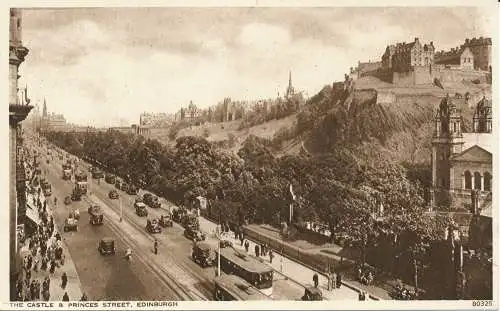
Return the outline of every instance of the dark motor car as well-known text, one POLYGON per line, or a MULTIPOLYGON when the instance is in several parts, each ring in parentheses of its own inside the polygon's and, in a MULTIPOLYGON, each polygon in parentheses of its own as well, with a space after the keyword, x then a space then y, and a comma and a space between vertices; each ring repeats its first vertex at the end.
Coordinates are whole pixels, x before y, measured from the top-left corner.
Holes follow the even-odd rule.
POLYGON ((105 181, 110 184, 115 184, 116 180, 116 176, 111 174, 107 174, 105 177, 105 181))
POLYGON ((148 219, 147 222, 146 227, 146 231, 150 233, 161 233, 162 229, 162 228, 159 223, 159 220, 156 218, 152 219, 148 219))
POLYGON ((198 242, 193 245, 192 253, 192 257, 194 261, 203 267, 206 267, 211 265, 214 264, 214 253, 212 248, 210 244, 205 242, 198 242))
POLYGON ((132 195, 136 195, 138 191, 137 187, 133 186, 134 185, 129 185, 127 190, 126 191, 127 194, 132 195))
POLYGON ((143 217, 148 216, 148 212, 145 204, 141 202, 138 202, 134 204, 135 206, 136 214, 141 217, 143 217))
POLYGON ((185 237, 193 241, 204 241, 206 238, 205 234, 200 231, 190 227, 189 227, 185 229, 184 234, 185 237))
POLYGON ((143 201, 146 205, 150 206, 150 205, 152 201, 153 195, 150 193, 144 193, 143 198, 142 196, 143 201))
POLYGON ((103 213, 99 205, 92 205, 88 207, 89 219, 89 223, 93 225, 102 225, 103 223, 103 213))
POLYGON ((165 228, 166 227, 173 227, 173 222, 171 218, 170 214, 163 214, 160 216, 159 223, 160 225, 165 228))
POLYGON ((71 196, 66 196, 64 200, 64 204, 66 205, 70 205, 72 203, 71 196))
POLYGON ((305 301, 319 301, 323 300, 323 296, 321 290, 318 288, 311 286, 306 286, 305 289, 304 294, 301 299, 305 301))
POLYGON ((114 255, 115 253, 115 242, 112 238, 108 237, 105 237, 100 240, 98 244, 98 250, 101 255, 111 254, 114 255))
POLYGON ((112 199, 117 199, 119 198, 119 194, 118 194, 117 190, 113 190, 115 189, 111 190, 108 194, 109 198, 112 199))

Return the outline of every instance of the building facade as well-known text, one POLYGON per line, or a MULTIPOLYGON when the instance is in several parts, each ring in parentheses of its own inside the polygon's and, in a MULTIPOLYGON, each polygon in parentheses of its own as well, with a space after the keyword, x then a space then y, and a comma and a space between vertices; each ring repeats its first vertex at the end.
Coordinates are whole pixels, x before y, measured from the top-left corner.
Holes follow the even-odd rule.
POLYGON ((28 49, 22 45, 22 13, 20 9, 10 9, 9 42, 9 152, 9 235, 10 283, 10 300, 16 300, 16 289, 15 285, 20 269, 21 261, 18 257, 19 247, 17 243, 18 226, 23 226, 25 209, 25 197, 25 189, 23 188, 24 182, 24 169, 22 166, 22 154, 20 153, 22 141, 22 134, 21 122, 25 120, 32 108, 26 89, 21 101, 19 97, 18 81, 19 77, 19 67, 25 59, 28 53, 28 49))
POLYGON ((466 39, 462 47, 466 47, 469 48, 474 56, 475 64, 474 68, 477 69, 487 71, 491 71, 492 61, 492 38, 486 38, 482 37, 476 38, 475 37, 471 39, 466 39))
POLYGON ((434 65, 434 60, 435 48, 432 41, 428 44, 422 44, 419 40, 419 38, 415 38, 414 42, 408 43, 398 43, 387 47, 385 52, 382 57, 382 68, 392 68, 393 71, 400 72, 408 72, 414 67, 434 65))
POLYGON ((471 50, 467 47, 463 47, 459 48, 454 48, 447 52, 441 51, 435 54, 435 65, 443 65, 449 68, 461 69, 468 70, 473 70, 475 66, 474 65, 474 55, 471 50))
POLYGON ((435 119, 435 126, 432 144, 432 176, 431 205, 437 209, 449 209, 455 211, 471 211, 473 195, 477 198, 478 208, 483 209, 491 208, 492 196, 492 155, 494 143, 492 132, 492 115, 491 102, 485 98, 481 99, 475 107, 472 132, 467 133, 463 132, 462 115, 455 98, 448 96, 441 101, 435 119))

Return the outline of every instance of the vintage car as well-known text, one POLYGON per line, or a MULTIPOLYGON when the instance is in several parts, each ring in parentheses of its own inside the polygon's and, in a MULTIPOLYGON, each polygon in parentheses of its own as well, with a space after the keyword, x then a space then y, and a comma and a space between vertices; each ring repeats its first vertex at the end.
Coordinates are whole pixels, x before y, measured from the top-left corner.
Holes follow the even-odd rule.
POLYGON ((150 200, 148 205, 152 208, 159 208, 161 207, 161 203, 159 202, 159 198, 157 196, 153 195, 152 196, 150 200))
POLYGON ((94 205, 96 204, 89 206, 88 210, 89 216, 89 223, 93 225, 102 225, 103 223, 103 213, 99 205, 94 205))
POLYGON ((135 206, 136 214, 141 217, 143 217, 148 216, 148 212, 146 208, 146 205, 142 202, 138 202, 134 204, 135 206))
POLYGON ((78 231, 78 220, 73 217, 67 217, 64 224, 64 229, 63 227, 64 232, 73 231, 78 231))
POLYGON ((110 199, 118 199, 119 197, 118 191, 116 190, 113 190, 109 191, 108 195, 110 199))
POLYGON ((98 250, 101 255, 112 254, 112 255, 115 254, 115 243, 113 239, 109 237, 105 237, 100 240, 98 244, 98 250))
POLYGON ((173 227, 173 222, 171 218, 170 214, 164 214, 160 216, 159 220, 159 224, 163 227, 173 227))
POLYGON ((321 290, 318 288, 311 286, 306 286, 305 289, 304 294, 301 299, 301 300, 306 301, 319 301, 323 300, 323 296, 321 290))
POLYGON ((135 198, 135 203, 143 202, 143 198, 139 195, 135 198))
POLYGON ((64 200, 64 204, 66 205, 70 205, 72 202, 71 196, 66 196, 64 200))
POLYGON ((111 174, 106 174, 105 179, 106 182, 110 184, 115 184, 116 180, 116 176, 111 174))
POLYGON ((205 242, 198 242, 193 245, 192 253, 192 257, 193 261, 194 261, 203 267, 205 267, 210 266, 214 264, 214 253, 212 248, 211 245, 205 242))
POLYGON ((150 206, 150 203, 151 205, 153 195, 150 193, 144 193, 143 198, 142 196, 143 201, 146 205, 150 206))
POLYGON ((187 210, 184 208, 176 208, 178 209, 174 209, 172 217, 173 221, 178 222, 176 223, 181 223, 183 219, 187 213, 187 210))
POLYGON ((233 243, 231 241, 223 239, 223 240, 220 241, 220 248, 232 247, 233 245, 233 243))
POLYGON ((159 220, 155 218, 153 219, 148 219, 146 225, 146 231, 150 233, 161 233, 162 229, 162 228, 159 223, 159 220))
POLYGON ((134 185, 129 185, 127 189, 126 188, 126 193, 130 195, 136 195, 138 191, 137 187, 133 186, 134 185))
POLYGON ((78 220, 80 219, 80 212, 78 208, 76 208, 76 209, 71 212, 70 211, 69 217, 78 220))
POLYGON ((190 227, 187 227, 184 232, 184 236, 189 239, 196 242, 197 241, 203 241, 206 239, 206 235, 200 231, 190 227))

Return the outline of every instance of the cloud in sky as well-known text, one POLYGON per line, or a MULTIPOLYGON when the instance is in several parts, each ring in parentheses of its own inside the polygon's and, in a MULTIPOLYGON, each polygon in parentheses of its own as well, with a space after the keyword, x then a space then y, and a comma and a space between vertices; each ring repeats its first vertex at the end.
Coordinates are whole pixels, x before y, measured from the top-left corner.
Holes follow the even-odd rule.
POLYGON ((410 41, 417 37, 426 42, 433 40, 438 49, 446 49, 459 45, 467 36, 491 36, 492 17, 483 10, 472 8, 437 8, 156 8, 47 9, 25 10, 23 18, 23 41, 31 51, 21 69, 21 84, 28 84, 35 102, 47 99, 49 111, 62 112, 70 122, 99 125, 116 125, 124 120, 137 124, 140 112, 175 112, 191 100, 200 107, 208 107, 229 96, 235 99, 254 99, 274 97, 284 92, 288 81, 288 71, 292 70, 294 87, 313 95, 325 85, 342 78, 349 67, 356 65, 358 61, 379 60, 387 45, 396 41, 410 41))

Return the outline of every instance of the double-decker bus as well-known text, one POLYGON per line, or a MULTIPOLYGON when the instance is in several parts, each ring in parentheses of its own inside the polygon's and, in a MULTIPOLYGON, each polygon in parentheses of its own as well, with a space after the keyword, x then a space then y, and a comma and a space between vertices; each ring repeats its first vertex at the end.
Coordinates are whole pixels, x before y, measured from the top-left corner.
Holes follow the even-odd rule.
POLYGON ((220 249, 220 266, 222 271, 228 274, 233 274, 243 279, 267 295, 272 295, 273 277, 273 268, 261 262, 257 259, 247 254, 230 247, 220 249))
POLYGON ((251 285, 243 279, 237 276, 233 275, 222 274, 222 275, 215 278, 214 299, 216 301, 234 301, 265 300, 272 300, 271 298, 265 295, 257 289, 251 285))

